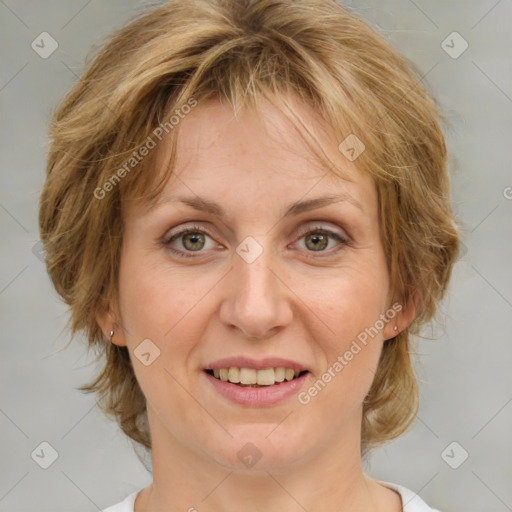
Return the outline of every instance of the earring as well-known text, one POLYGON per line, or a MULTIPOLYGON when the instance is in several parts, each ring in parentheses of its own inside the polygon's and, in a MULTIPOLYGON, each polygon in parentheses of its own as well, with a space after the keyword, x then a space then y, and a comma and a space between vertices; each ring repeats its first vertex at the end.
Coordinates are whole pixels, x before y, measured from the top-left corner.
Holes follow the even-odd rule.
POLYGON ((110 342, 112 342, 112 339, 115 332, 115 330, 113 327, 110 332, 110 342))
POLYGON ((394 331, 398 331, 398 328, 395 324, 394 329, 394 331))

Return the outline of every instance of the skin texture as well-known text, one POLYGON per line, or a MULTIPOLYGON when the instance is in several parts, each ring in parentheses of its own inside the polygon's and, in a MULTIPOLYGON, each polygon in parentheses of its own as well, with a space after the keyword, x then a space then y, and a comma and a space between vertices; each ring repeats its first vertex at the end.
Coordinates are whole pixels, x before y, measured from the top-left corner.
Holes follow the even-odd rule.
MULTIPOLYGON (((297 102, 295 108, 322 144, 324 150, 349 179, 341 179, 323 169, 291 124, 272 105, 265 103, 258 115, 242 109, 235 117, 231 108, 215 100, 197 106, 181 123, 176 170, 154 208, 138 203, 125 204, 125 230, 121 259, 118 303, 97 317, 106 335, 115 323, 118 327, 112 342, 129 348, 136 375, 146 397, 153 448, 153 483, 138 495, 134 511, 186 510, 235 512, 243 502, 244 512, 272 510, 317 512, 321 510, 398 512, 401 508, 399 495, 363 474, 360 449, 362 404, 372 382, 384 340, 396 336, 395 324, 402 330, 415 316, 410 306, 393 319, 305 406, 294 396, 277 405, 262 407, 236 405, 217 393, 202 371, 208 364, 225 357, 245 356, 257 359, 274 355, 303 363, 311 372, 302 391, 312 385, 350 346, 353 340, 391 307, 389 275, 379 234, 377 193, 371 177, 361 172, 337 150, 338 142, 309 107, 297 102), (283 219, 285 208, 292 202, 340 193, 351 198, 283 219), (223 218, 168 200, 175 195, 198 196, 218 202, 228 215, 223 218), (208 231, 203 240, 178 237, 170 245, 193 257, 175 256, 163 242, 182 228, 197 226, 208 231), (250 265, 235 252, 238 245, 249 235, 258 241, 264 252, 250 265), (143 339, 151 339, 161 354, 147 367, 132 354, 143 339), (238 457, 239 450, 250 441, 261 452, 261 459, 250 469, 238 457), (329 236, 327 247, 314 251, 318 226, 346 238, 346 244, 329 236)), ((165 165, 168 147, 165 138, 157 148, 159 165, 165 165)))

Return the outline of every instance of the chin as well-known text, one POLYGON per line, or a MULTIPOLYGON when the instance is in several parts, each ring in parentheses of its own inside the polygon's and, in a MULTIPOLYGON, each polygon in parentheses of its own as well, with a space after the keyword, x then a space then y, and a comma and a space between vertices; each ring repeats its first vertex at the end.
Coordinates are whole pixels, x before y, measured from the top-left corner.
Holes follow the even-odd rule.
POLYGON ((312 439, 308 437, 308 443, 304 443, 304 437, 296 432, 290 432, 288 427, 282 426, 282 431, 278 432, 281 427, 274 424, 252 424, 228 428, 233 437, 225 436, 224 442, 208 447, 212 457, 219 465, 232 472, 247 474, 285 473, 308 457, 308 447, 312 446, 312 439))

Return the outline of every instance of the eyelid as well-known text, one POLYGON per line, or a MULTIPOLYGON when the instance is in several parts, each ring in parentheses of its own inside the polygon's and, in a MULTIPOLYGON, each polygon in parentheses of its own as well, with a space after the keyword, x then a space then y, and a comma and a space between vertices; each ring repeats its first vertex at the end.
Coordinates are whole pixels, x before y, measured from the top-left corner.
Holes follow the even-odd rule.
POLYGON ((214 237, 207 228, 201 225, 194 224, 187 226, 178 228, 176 231, 173 230, 166 232, 162 239, 163 242, 168 242, 175 237, 181 236, 190 232, 202 232, 206 234, 211 237, 214 237))
POLYGON ((305 225, 299 228, 298 236, 301 237, 312 232, 318 232, 316 231, 325 232, 339 238, 348 244, 349 237, 344 229, 341 233, 333 228, 327 225, 323 225, 317 221, 312 221, 312 223, 308 223, 305 225))

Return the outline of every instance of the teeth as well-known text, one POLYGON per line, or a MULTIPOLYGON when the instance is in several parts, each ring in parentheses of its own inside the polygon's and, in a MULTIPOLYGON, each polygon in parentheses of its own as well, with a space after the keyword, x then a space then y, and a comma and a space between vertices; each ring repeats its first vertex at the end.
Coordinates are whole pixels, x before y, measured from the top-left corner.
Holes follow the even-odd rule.
POLYGON ((285 372, 285 379, 288 381, 292 380, 294 377, 295 373, 293 369, 286 369, 285 372))
POLYGON ((274 376, 275 382, 283 382, 285 379, 285 368, 281 367, 279 367, 274 369, 274 376))
POLYGON ((254 369, 245 368, 241 368, 239 372, 240 378, 240 383, 246 385, 256 384, 257 382, 257 375, 258 371, 254 369))
POLYGON ((236 384, 240 384, 244 386, 268 386, 285 381, 291 381, 301 373, 290 368, 278 367, 259 370, 248 368, 243 368, 231 367, 227 368, 214 369, 213 372, 215 377, 223 381, 227 381, 236 384))
POLYGON ((273 367, 268 369, 260 370, 257 371, 257 384, 260 385, 273 385, 275 382, 274 371, 273 367))
POLYGON ((240 371, 239 369, 235 367, 231 367, 228 372, 228 380, 232 383, 239 383, 240 381, 240 371))

